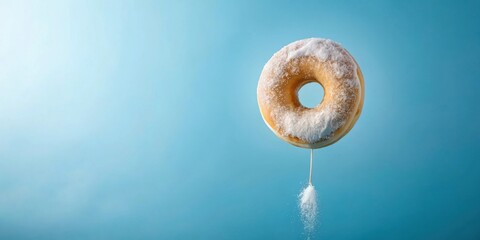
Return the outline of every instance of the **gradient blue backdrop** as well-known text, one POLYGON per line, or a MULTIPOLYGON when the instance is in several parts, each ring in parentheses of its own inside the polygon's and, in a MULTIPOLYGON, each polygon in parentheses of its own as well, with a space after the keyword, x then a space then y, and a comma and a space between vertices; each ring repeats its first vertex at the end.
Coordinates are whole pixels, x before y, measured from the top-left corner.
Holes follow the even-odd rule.
POLYGON ((337 144, 317 151, 314 166, 314 182, 319 192, 321 225, 314 236, 319 239, 480 239, 480 99, 480 5, 474 1, 350 1, 236 1, 91 1, 0 1, 0 239, 304 239, 297 207, 297 194, 307 181, 309 152, 282 142, 266 127, 259 113, 256 100, 257 81, 263 66, 273 53, 292 41, 309 37, 331 38, 341 43, 355 56, 363 71, 366 84, 366 94, 363 113, 353 130, 337 144))

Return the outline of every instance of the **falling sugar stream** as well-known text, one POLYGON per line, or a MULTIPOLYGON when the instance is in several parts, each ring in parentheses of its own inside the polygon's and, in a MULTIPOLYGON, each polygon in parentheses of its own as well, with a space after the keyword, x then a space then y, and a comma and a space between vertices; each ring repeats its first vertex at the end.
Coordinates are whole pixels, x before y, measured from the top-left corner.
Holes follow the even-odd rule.
POLYGON ((309 181, 309 185, 312 185, 312 176, 313 160, 313 149, 311 149, 310 160, 310 170, 309 181))
POLYGON ((312 183, 312 179, 313 157, 313 149, 311 149, 310 160, 310 169, 309 182, 308 186, 303 189, 299 196, 299 208, 300 206, 301 219, 304 225, 304 229, 308 240, 312 237, 315 228, 317 213, 317 203, 316 192, 314 187, 312 183))

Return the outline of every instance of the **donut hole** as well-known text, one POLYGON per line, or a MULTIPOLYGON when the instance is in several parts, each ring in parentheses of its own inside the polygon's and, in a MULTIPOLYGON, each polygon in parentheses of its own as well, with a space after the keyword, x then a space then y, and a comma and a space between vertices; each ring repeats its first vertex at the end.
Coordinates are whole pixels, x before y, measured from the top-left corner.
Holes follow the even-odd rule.
POLYGON ((324 90, 322 86, 322 85, 317 82, 311 82, 306 84, 299 89, 298 94, 299 101, 304 107, 309 108, 314 108, 319 105, 322 101, 324 96, 324 90))

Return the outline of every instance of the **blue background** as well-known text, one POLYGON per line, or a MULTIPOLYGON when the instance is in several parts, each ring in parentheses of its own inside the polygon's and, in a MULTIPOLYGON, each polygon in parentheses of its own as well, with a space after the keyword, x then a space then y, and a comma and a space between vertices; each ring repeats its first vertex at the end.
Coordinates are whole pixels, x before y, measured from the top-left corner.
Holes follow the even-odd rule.
POLYGON ((91 1, 0 1, 0 239, 300 239, 305 237, 297 208, 297 195, 307 182, 309 152, 282 142, 265 125, 256 106, 256 86, 261 70, 273 53, 292 41, 309 37, 330 38, 343 44, 360 64, 366 83, 366 97, 362 116, 349 134, 334 145, 316 151, 313 180, 319 195, 321 225, 314 236, 319 239, 480 239, 480 101, 478 97, 480 89, 480 4, 469 1, 350 1, 223 1, 91 1))

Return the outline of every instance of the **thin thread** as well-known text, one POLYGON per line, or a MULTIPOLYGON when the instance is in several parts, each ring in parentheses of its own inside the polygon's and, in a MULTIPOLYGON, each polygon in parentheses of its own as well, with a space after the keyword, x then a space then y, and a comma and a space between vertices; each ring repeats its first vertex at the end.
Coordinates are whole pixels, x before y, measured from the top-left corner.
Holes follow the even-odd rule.
POLYGON ((312 175, 313 159, 313 149, 311 149, 310 160, 310 172, 309 181, 309 185, 312 185, 312 175))

